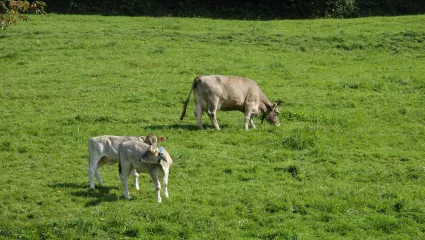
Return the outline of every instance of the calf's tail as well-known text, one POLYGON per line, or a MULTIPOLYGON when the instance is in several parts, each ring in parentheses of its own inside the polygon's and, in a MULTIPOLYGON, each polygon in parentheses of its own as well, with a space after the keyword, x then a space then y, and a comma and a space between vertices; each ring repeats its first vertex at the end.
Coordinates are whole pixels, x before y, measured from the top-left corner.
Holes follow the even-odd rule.
POLYGON ((188 104, 190 100, 190 97, 194 88, 196 87, 196 83, 199 79, 199 77, 196 77, 193 82, 191 89, 187 98, 185 102, 182 114, 180 118, 180 120, 183 120, 184 116, 185 117, 188 104))
POLYGON ((121 159, 121 155, 120 157, 121 154, 119 150, 118 153, 118 161, 119 171, 119 175, 120 177, 122 172, 121 159))

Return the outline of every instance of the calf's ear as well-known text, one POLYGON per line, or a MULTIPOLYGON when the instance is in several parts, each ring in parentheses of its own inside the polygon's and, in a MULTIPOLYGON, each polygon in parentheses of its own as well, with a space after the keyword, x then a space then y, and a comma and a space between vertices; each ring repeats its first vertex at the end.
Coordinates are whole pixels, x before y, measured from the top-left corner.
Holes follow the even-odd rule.
POLYGON ((140 136, 139 139, 139 141, 144 142, 146 140, 146 136, 140 136))
POLYGON ((167 141, 166 140, 166 137, 165 136, 161 136, 158 140, 158 141, 163 142, 167 141))

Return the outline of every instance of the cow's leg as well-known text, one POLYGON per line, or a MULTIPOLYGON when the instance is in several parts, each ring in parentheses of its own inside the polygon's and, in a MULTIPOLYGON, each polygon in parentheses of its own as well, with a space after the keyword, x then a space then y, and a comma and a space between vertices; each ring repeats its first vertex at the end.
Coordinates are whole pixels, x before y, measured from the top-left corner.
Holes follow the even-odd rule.
POLYGON ((251 117, 250 122, 251 127, 255 129, 256 127, 252 118, 251 117))
POLYGON ((135 190, 139 190, 139 184, 138 179, 140 175, 139 175, 136 170, 135 168, 132 172, 133 177, 134 181, 134 187, 137 189, 135 190))
POLYGON ((216 130, 220 130, 220 128, 216 119, 216 114, 218 106, 218 99, 210 99, 210 103, 208 107, 208 115, 210 118, 216 130))
POLYGON ((159 204, 162 200, 160 194, 161 184, 160 184, 158 172, 156 168, 150 171, 150 174, 155 188, 157 200, 157 201, 159 204))
POLYGON ((250 120, 250 117, 245 115, 244 120, 244 130, 248 130, 249 128, 248 129, 248 124, 250 120))
POLYGON ((249 122, 255 129, 255 126, 252 121, 251 117, 251 113, 247 111, 246 111, 244 115, 244 129, 246 130, 250 129, 248 127, 249 122))
POLYGON ((130 197, 128 187, 128 183, 130 172, 130 166, 127 164, 121 164, 121 168, 120 177, 124 191, 124 196, 126 199, 130 199, 130 197))
POLYGON ((202 105, 201 103, 197 103, 196 106, 195 114, 197 121, 198 128, 202 130, 203 129, 202 122, 202 116, 203 112, 202 105))
POLYGON ((248 102, 245 106, 244 119, 244 129, 247 130, 249 129, 248 126, 249 123, 254 129, 255 127, 255 126, 252 120, 252 116, 253 104, 248 102))
POLYGON ((208 114, 216 130, 220 130, 220 128, 216 119, 216 113, 214 112, 208 112, 208 114))

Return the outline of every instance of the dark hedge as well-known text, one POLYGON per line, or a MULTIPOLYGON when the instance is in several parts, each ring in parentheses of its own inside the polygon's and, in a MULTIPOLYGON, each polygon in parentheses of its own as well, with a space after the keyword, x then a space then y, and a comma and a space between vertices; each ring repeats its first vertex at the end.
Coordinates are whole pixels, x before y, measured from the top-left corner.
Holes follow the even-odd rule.
POLYGON ((310 0, 250 0, 246 1, 240 0, 233 1, 219 0, 137 0, 46 0, 48 12, 62 13, 83 14, 119 15, 136 16, 162 16, 203 17, 234 19, 297 19, 321 17, 352 17, 382 15, 395 15, 418 14, 425 13, 425 7, 424 0, 310 0))

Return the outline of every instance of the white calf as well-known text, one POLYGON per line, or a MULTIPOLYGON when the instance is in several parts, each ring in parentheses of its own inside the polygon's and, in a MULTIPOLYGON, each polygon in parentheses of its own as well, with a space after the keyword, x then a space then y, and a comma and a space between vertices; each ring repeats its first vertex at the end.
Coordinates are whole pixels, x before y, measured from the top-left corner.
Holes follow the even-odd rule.
POLYGON ((172 160, 165 148, 161 147, 160 148, 137 141, 126 141, 121 144, 119 148, 119 166, 120 176, 124 191, 124 198, 130 199, 128 188, 128 180, 130 172, 136 169, 140 173, 144 172, 149 173, 153 181, 156 191, 157 201, 161 203, 160 189, 162 188, 158 177, 163 177, 163 181, 164 197, 168 198, 168 181, 169 169, 172 163, 172 160))
MULTIPOLYGON (((91 138, 88 143, 89 158, 88 173, 90 185, 90 188, 95 189, 94 178, 95 176, 101 186, 105 186, 98 170, 106 164, 112 165, 118 162, 119 156, 118 157, 119 146, 122 142, 130 140, 139 141, 143 141, 149 144, 156 146, 156 136, 152 134, 146 137, 142 136, 141 137, 131 136, 100 136, 91 138)), ((135 189, 139 189, 138 178, 139 174, 135 171, 133 171, 135 189)))

